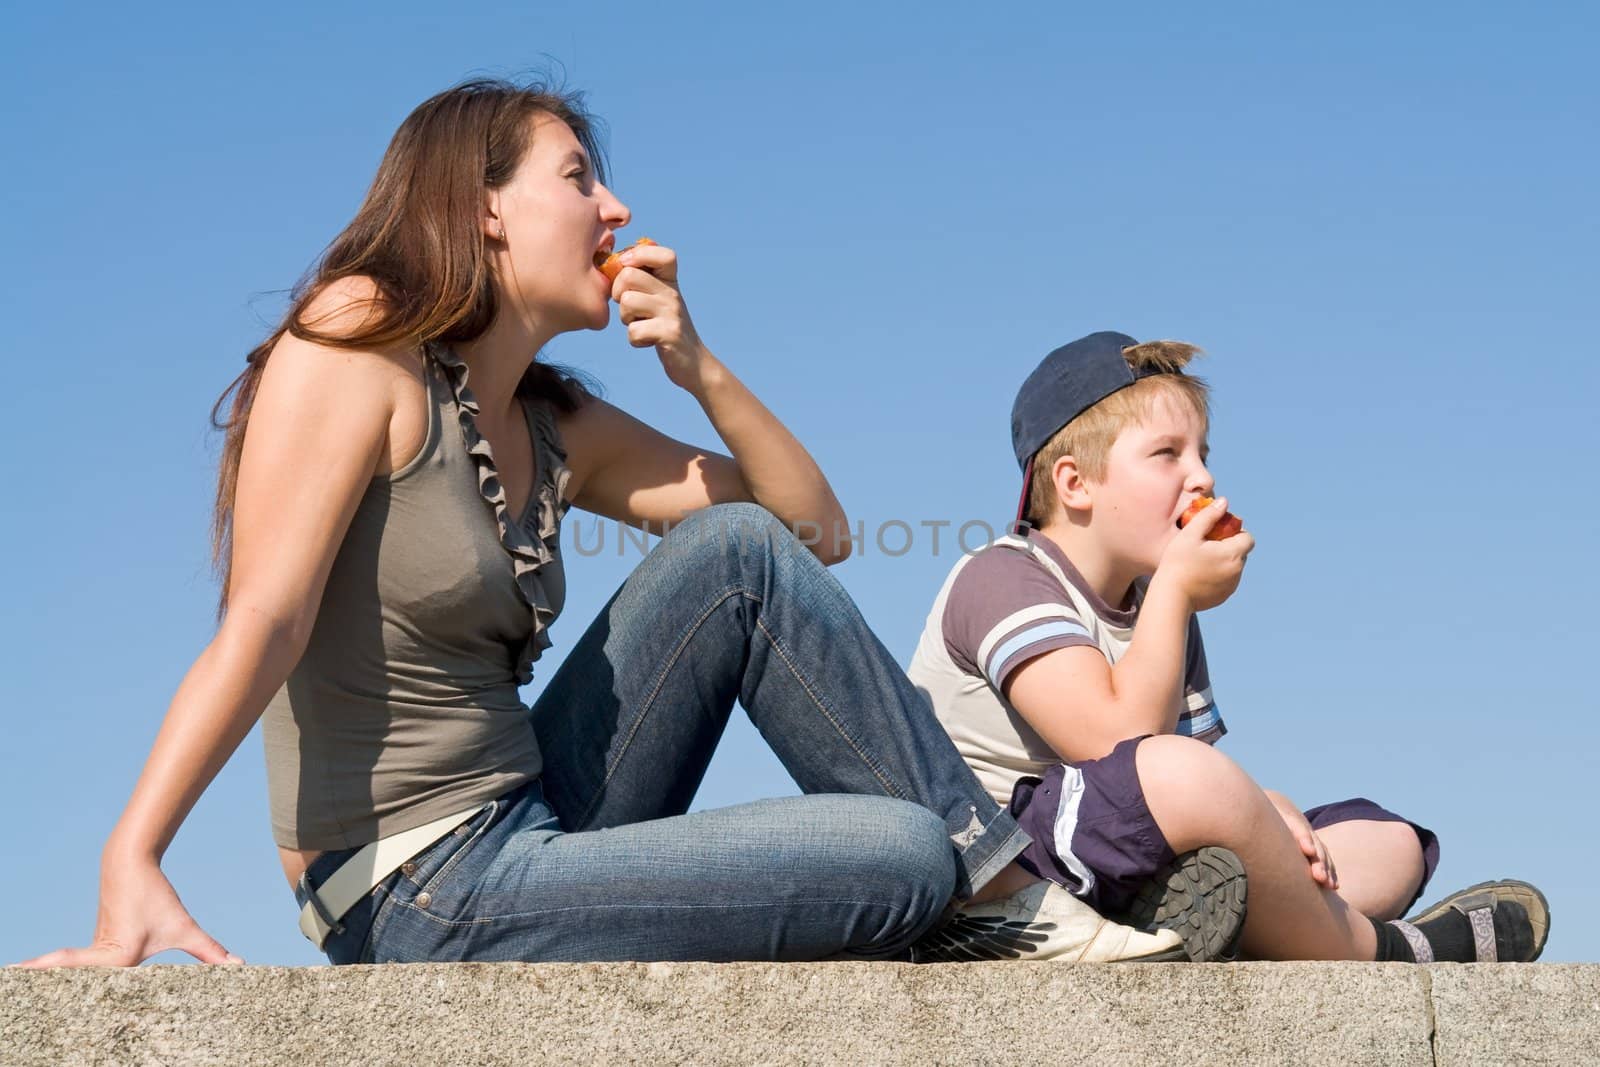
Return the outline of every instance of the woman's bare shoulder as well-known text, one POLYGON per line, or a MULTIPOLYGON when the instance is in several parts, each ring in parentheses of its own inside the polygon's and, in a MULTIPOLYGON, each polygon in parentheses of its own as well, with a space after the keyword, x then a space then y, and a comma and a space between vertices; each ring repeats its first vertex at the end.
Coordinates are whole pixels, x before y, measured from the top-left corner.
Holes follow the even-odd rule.
POLYGON ((364 276, 350 276, 331 281, 316 292, 299 313, 297 325, 310 337, 297 337, 292 333, 285 333, 274 353, 283 348, 321 351, 326 354, 346 355, 362 364, 414 365, 420 362, 420 346, 410 341, 351 343, 363 328, 375 322, 386 300, 384 293, 373 280, 364 276))
MULTIPOLYGON (((368 344, 330 343, 285 333, 275 345, 266 363, 250 421, 288 419, 300 424, 324 418, 337 421, 361 451, 377 448, 374 474, 380 475, 399 468, 423 446, 427 428, 421 345, 407 341, 368 344)), ((372 280, 358 276, 334 280, 313 296, 300 315, 300 325, 320 335, 343 342, 367 324, 384 297, 372 280)))
POLYGON ((356 402, 370 411, 373 401, 382 397, 391 412, 396 385, 404 381, 421 383, 421 347, 409 341, 350 345, 347 339, 357 334, 375 313, 384 298, 377 285, 368 278, 357 276, 334 280, 316 293, 303 309, 297 325, 331 340, 326 342, 285 332, 273 347, 263 374, 258 400, 276 398, 304 402, 308 391, 338 391, 342 403, 356 402))
MULTIPOLYGON (((381 474, 394 449, 398 391, 420 373, 420 354, 404 345, 354 346, 318 342, 286 333, 278 340, 265 363, 252 405, 240 460, 234 504, 234 548, 230 603, 248 603, 269 618, 290 620, 303 633, 320 600, 322 586, 352 515, 374 475, 381 474)), ((313 328, 355 330, 371 307, 360 302, 377 287, 337 283, 312 301, 306 312, 323 317, 313 328)))

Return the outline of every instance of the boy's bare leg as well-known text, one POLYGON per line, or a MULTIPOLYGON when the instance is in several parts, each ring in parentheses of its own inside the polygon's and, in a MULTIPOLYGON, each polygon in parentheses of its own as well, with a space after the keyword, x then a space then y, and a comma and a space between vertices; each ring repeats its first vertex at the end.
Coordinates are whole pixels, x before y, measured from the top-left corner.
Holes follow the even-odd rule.
POLYGON ((1338 875, 1337 893, 1350 907, 1374 919, 1387 920, 1400 918, 1420 888, 1425 869, 1422 847, 1415 831, 1408 823, 1393 821, 1353 820, 1332 825, 1315 831, 1326 846, 1338 875))
POLYGON ((1306 859, 1278 813, 1259 786, 1229 758, 1200 741, 1168 735, 1147 738, 1138 745, 1136 762, 1147 805, 1173 851, 1180 853, 1207 845, 1219 845, 1234 851, 1245 866, 1249 888, 1249 908, 1240 945, 1245 953, 1259 959, 1374 960, 1377 938, 1370 921, 1336 893, 1323 889, 1311 879, 1306 859))

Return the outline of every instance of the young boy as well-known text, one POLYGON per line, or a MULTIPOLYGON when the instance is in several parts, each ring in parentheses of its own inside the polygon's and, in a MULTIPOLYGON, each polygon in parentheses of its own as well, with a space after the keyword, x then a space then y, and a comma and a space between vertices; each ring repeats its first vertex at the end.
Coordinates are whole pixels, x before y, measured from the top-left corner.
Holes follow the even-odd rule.
MULTIPOLYGON (((990 794, 1010 809, 1034 840, 1022 862, 1110 915, 1126 912, 1153 871, 1185 851, 1216 845, 1234 852, 1246 869, 1249 902, 1239 947, 1256 958, 1438 961, 1531 960, 1540 955, 1550 920, 1542 893, 1521 881, 1485 883, 1448 898, 1405 923, 1399 917, 1416 901, 1438 862, 1435 835, 1363 799, 1300 812, 1282 795, 1264 791, 1212 745, 1226 732, 1212 693, 1195 613, 1225 602, 1237 586, 1254 541, 1248 532, 1208 541, 1227 505, 1218 499, 1180 530, 1176 522, 1194 500, 1214 493, 1206 463, 1209 414, 1206 385, 1182 370, 1198 349, 1170 341, 1145 343, 1108 331, 1083 338, 1052 352, 1023 384, 1012 414, 1013 445, 1025 477, 1017 532, 958 562, 938 596, 909 672, 990 794)), ((980 944, 994 919, 977 904, 955 926, 980 944)))

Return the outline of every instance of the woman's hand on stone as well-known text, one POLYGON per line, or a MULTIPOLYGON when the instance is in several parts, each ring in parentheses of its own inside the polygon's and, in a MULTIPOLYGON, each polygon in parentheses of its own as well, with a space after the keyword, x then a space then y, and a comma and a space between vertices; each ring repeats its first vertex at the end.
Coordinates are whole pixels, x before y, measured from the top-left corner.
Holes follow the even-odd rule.
POLYGON ((155 862, 149 860, 113 865, 103 863, 98 921, 93 941, 88 947, 60 949, 12 966, 27 968, 94 966, 135 966, 161 952, 177 948, 208 964, 244 964, 242 959, 229 953, 221 944, 204 932, 186 910, 173 887, 155 862))

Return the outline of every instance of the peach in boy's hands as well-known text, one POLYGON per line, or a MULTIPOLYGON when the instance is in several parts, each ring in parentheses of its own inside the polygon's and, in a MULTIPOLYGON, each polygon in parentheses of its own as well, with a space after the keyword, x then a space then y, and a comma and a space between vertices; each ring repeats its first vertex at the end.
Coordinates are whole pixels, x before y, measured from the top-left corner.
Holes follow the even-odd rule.
MULTIPOLYGON (((1207 540, 1224 540, 1242 532, 1242 521, 1230 512, 1225 512, 1207 534, 1207 540)), ((1181 530, 1202 511, 1213 503, 1213 498, 1202 496, 1195 499, 1178 519, 1178 526, 1181 530)))
POLYGON ((1218 498, 1194 514, 1192 518, 1169 542, 1158 565, 1157 576, 1166 582, 1175 583, 1185 596, 1192 611, 1202 611, 1224 602, 1236 589, 1241 579, 1245 561, 1255 544, 1254 538, 1245 530, 1220 541, 1211 534, 1227 514, 1225 498, 1218 498))

